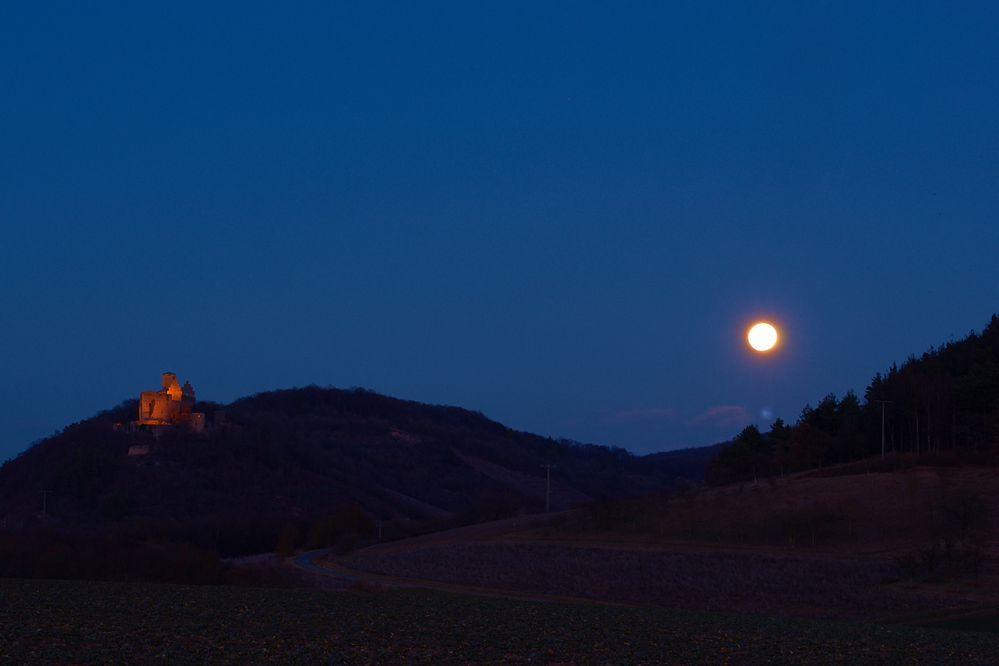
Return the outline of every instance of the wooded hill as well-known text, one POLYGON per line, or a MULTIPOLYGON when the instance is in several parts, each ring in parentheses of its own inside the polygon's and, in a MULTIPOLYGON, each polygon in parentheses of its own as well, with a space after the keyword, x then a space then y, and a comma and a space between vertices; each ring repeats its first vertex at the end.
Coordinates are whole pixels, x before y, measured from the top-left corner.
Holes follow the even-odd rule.
POLYGON ((747 427, 730 444, 723 446, 708 471, 709 482, 726 483, 860 460, 881 455, 883 442, 885 453, 905 453, 923 457, 929 454, 989 458, 999 442, 999 318, 994 315, 983 331, 929 350, 918 357, 912 355, 900 366, 894 364, 884 373, 875 374, 861 400, 851 391, 839 399, 830 393, 814 407, 806 406, 794 426, 777 419, 768 433, 761 432, 754 426, 747 427))
POLYGON ((279 532, 290 522, 301 525, 301 537, 334 514, 361 516, 369 532, 380 520, 385 537, 439 526, 499 518, 516 512, 544 510, 546 487, 544 465, 551 465, 552 508, 563 508, 591 498, 631 495, 674 486, 678 479, 699 480, 707 461, 683 453, 638 457, 620 449, 552 439, 513 430, 470 410, 395 399, 365 390, 309 387, 263 393, 224 405, 201 403, 196 407, 219 425, 200 435, 180 428, 157 437, 113 428, 134 418, 136 402, 127 402, 43 440, 0 468, 0 513, 10 525, 52 525, 65 527, 140 526, 152 533, 214 549, 224 555, 272 550, 279 532), (149 445, 147 456, 128 457, 133 445, 149 445))

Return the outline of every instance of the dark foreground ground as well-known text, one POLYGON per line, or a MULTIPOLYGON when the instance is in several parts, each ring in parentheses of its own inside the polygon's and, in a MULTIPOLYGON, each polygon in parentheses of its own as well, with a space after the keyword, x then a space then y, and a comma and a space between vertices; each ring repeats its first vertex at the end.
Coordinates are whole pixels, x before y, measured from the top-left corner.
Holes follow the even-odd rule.
POLYGON ((342 561, 352 569, 386 575, 479 586, 493 589, 586 598, 600 601, 708 612, 730 612, 852 620, 875 620, 892 616, 945 609, 956 604, 954 600, 924 595, 908 589, 904 583, 883 584, 897 576, 890 561, 778 555, 743 552, 674 552, 650 549, 586 548, 571 544, 501 543, 475 543, 418 548, 382 553, 376 548, 364 550, 342 561))
POLYGON ((457 596, 416 590, 337 592, 310 590, 0 579, 0 663, 236 663, 257 662, 326 664, 409 663, 893 663, 996 663, 999 634, 773 617, 687 612, 590 604, 571 604, 457 596))

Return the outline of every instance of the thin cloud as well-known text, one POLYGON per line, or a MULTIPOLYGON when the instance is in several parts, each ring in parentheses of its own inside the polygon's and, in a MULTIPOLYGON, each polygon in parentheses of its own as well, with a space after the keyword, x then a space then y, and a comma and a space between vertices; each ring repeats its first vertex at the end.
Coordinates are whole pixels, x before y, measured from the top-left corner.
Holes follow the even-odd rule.
POLYGON ((749 412, 744 406, 738 405, 720 405, 711 407, 695 417, 688 424, 692 426, 700 426, 705 425, 719 427, 739 427, 751 422, 753 419, 749 412))

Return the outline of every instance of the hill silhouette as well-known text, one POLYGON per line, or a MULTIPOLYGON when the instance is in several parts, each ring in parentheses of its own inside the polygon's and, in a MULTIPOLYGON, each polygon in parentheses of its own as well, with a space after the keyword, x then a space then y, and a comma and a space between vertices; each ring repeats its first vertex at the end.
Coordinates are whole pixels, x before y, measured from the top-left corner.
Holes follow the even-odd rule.
POLYGON ((136 403, 130 400, 40 442, 0 468, 0 510, 9 525, 28 526, 43 523, 65 529, 140 526, 151 533, 211 547, 224 555, 272 549, 280 531, 293 524, 300 545, 325 522, 328 526, 333 515, 352 523, 352 531, 370 533, 380 521, 385 538, 442 525, 467 523, 545 509, 545 465, 551 465, 551 503, 554 510, 593 498, 632 495, 674 486, 678 479, 702 478, 706 460, 686 452, 639 457, 621 449, 556 440, 513 430, 474 411, 397 399, 362 390, 310 387, 260 393, 225 405, 198 403, 215 427, 202 435, 178 428, 157 437, 114 427, 135 417, 136 403), (150 446, 148 456, 127 456, 133 445, 150 446))

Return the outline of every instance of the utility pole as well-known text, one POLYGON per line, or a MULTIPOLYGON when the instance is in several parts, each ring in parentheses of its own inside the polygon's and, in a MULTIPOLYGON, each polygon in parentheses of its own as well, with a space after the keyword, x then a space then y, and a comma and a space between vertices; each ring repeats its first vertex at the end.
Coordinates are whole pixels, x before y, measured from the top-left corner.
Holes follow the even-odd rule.
POLYGON ((875 400, 873 401, 881 403, 881 457, 884 458, 885 456, 885 403, 891 403, 894 401, 886 400, 875 400))
POLYGON ((557 465, 550 464, 540 465, 546 469, 546 508, 545 512, 548 513, 550 512, 550 498, 551 492, 550 475, 551 469, 557 467, 557 465))

